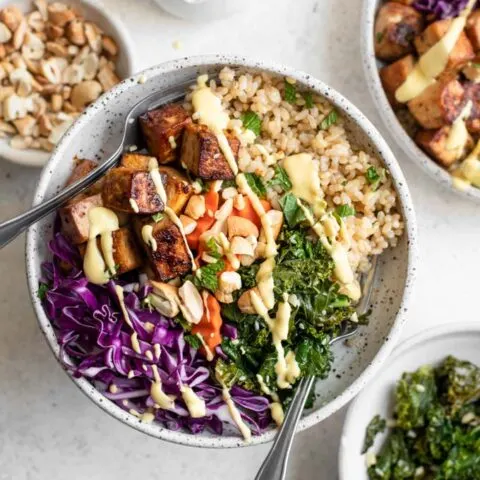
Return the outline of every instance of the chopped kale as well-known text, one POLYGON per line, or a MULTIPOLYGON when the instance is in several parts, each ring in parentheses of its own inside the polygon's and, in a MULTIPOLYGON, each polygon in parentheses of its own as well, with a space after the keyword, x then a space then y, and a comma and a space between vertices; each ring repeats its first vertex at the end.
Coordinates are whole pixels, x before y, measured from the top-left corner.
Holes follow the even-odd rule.
POLYGON ((380 415, 376 415, 370 422, 367 427, 366 433, 363 446, 361 453, 366 453, 368 449, 372 447, 374 443, 376 435, 384 431, 386 427, 386 423, 385 419, 381 418, 380 415))
POLYGON ((160 213, 156 213, 151 216, 153 221, 156 223, 160 222, 164 218, 164 214, 160 213))
POLYGON ((298 204, 297 197, 291 193, 287 193, 280 198, 279 202, 283 211, 284 216, 289 226, 289 227, 293 228, 306 220, 305 214, 301 207, 298 204))
POLYGON ((42 302, 46 297, 46 295, 49 289, 49 287, 47 284, 43 283, 40 282, 39 285, 37 292, 37 296, 42 302))
POLYGON ((277 165, 274 168, 275 174, 273 178, 268 182, 268 187, 280 186, 284 192, 288 191, 292 188, 292 184, 285 169, 277 165))

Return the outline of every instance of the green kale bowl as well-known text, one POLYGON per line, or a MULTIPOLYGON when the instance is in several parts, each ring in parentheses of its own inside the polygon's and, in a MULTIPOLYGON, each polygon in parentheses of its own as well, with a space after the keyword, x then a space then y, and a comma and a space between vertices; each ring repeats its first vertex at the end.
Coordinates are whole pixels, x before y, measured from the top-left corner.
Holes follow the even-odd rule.
POLYGON ((417 334, 397 347, 382 369, 349 407, 343 431, 339 453, 339 480, 367 480, 385 478, 425 478, 467 480, 480 477, 480 462, 479 447, 480 429, 478 422, 480 403, 480 324, 476 322, 446 324, 417 334), (366 436, 367 426, 370 434, 366 436))
MULTIPOLYGON (((317 382, 316 399, 312 408, 305 411, 299 426, 301 430, 311 427, 331 415, 353 398, 379 370, 395 345, 407 316, 409 301, 414 282, 417 258, 416 249, 417 235, 413 206, 404 176, 390 148, 370 121, 342 95, 307 73, 269 62, 255 61, 238 56, 212 55, 178 59, 151 68, 122 82, 102 97, 82 114, 63 137, 43 171, 34 196, 35 204, 42 203, 62 187, 71 171, 75 155, 100 159, 114 150, 118 144, 125 116, 132 106, 153 92, 186 82, 193 83, 200 72, 215 75, 225 66, 238 67, 290 77, 303 88, 326 98, 344 118, 351 145, 378 157, 389 174, 398 197, 399 212, 402 216, 405 226, 403 235, 395 248, 387 250, 378 261, 376 280, 371 298, 371 312, 369 324, 361 327, 357 336, 350 345, 338 344, 334 346, 334 370, 327 379, 317 382)), ((107 399, 85 378, 74 378, 69 374, 73 382, 99 407, 120 421, 142 432, 157 438, 189 446, 222 448, 244 446, 245 442, 234 432, 225 431, 221 437, 207 432, 197 435, 167 429, 156 423, 146 424, 107 399)), ((41 275, 41 263, 48 259, 47 239, 51 238, 54 214, 43 219, 28 230, 26 249, 27 273, 32 302, 42 331, 56 358, 60 360, 61 352, 54 330, 36 293, 41 275)), ((253 438, 251 445, 272 441, 277 430, 272 426, 267 432, 253 438)))

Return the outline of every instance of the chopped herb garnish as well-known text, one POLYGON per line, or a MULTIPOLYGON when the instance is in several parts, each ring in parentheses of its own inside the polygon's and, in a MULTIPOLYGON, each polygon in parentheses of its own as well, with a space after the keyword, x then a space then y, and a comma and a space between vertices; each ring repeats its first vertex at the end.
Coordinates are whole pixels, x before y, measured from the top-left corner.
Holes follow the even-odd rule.
POLYGON ((202 342, 201 341, 198 337, 197 335, 186 334, 185 336, 184 334, 184 340, 193 348, 197 350, 202 346, 202 342))
POLYGON ((336 110, 331 110, 322 121, 320 124, 320 129, 325 130, 336 123, 338 119, 338 114, 336 110))
POLYGON ((164 214, 160 213, 156 213, 152 215, 152 219, 157 223, 164 219, 164 214))
POLYGON ((376 37, 377 44, 378 43, 379 43, 383 40, 384 36, 384 33, 382 32, 377 32, 376 37))
POLYGON ((292 184, 285 169, 277 165, 274 168, 275 174, 273 178, 268 182, 268 186, 271 187, 275 186, 279 186, 285 191, 291 190, 292 184))
POLYGON ((267 193, 266 188, 262 180, 257 174, 253 173, 244 173, 247 182, 252 190, 257 196, 261 198, 265 198, 267 193))
POLYGON ((284 98, 288 103, 295 104, 296 102, 296 93, 297 93, 295 85, 290 83, 285 79, 284 84, 284 98))
POLYGON ((236 181, 233 179, 229 180, 224 180, 222 183, 222 189, 224 189, 232 187, 236 188, 236 181))
POLYGON ((219 250, 219 247, 214 237, 212 237, 206 242, 207 252, 211 257, 219 259, 221 256, 221 254, 219 250))
POLYGON ((372 187, 373 191, 374 190, 378 189, 380 183, 383 178, 385 178, 386 173, 385 169, 381 168, 378 171, 375 167, 371 166, 366 170, 365 177, 367 181, 372 187))
POLYGON ((44 283, 40 283, 37 292, 37 296, 42 302, 46 297, 46 293, 47 293, 49 289, 48 285, 44 283))
POLYGON ((313 100, 313 96, 311 92, 304 92, 303 95, 303 97, 305 101, 305 105, 307 109, 313 108, 314 104, 313 100))
POLYGON ((341 218, 355 215, 356 212, 354 207, 350 205, 346 204, 342 205, 340 205, 336 207, 335 213, 337 216, 341 218))
POLYGON ((260 135, 261 129, 261 120, 259 116, 255 112, 251 111, 248 111, 242 114, 241 118, 244 128, 248 129, 255 133, 256 136, 260 135))
POLYGON ((363 446, 361 453, 363 454, 367 452, 367 450, 373 446, 375 438, 377 434, 381 433, 385 430, 386 426, 386 421, 377 414, 370 422, 367 427, 366 433, 363 446))
POLYGON ((283 211, 286 220, 289 226, 292 228, 305 221, 306 219, 305 214, 303 210, 298 204, 297 198, 293 193, 288 193, 282 197, 279 201, 283 211))
POLYGON ((218 262, 205 265, 196 271, 194 278, 194 284, 199 288, 203 288, 209 290, 213 293, 218 289, 218 281, 217 274, 222 271, 225 267, 224 261, 220 260, 218 262))

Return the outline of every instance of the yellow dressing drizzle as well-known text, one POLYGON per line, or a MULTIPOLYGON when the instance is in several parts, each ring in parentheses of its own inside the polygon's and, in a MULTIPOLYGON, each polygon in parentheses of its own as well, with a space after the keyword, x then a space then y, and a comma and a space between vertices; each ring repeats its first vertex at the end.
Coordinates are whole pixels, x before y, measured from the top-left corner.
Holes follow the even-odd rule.
POLYGON ((469 134, 465 122, 470 116, 472 111, 473 105, 472 101, 468 101, 467 103, 453 123, 450 132, 446 141, 445 148, 450 151, 454 151, 457 159, 461 157, 463 153, 469 137, 469 134))
POLYGON ((203 418, 206 414, 206 408, 205 401, 201 398, 189 387, 183 384, 180 389, 183 399, 192 418, 203 418))
POLYGON ((154 377, 154 381, 151 386, 150 394, 155 403, 160 408, 168 410, 174 408, 174 397, 166 394, 165 393, 162 388, 162 384, 158 370, 157 364, 151 366, 154 377))
POLYGON ((284 419, 284 412, 281 403, 277 402, 272 402, 270 405, 271 415, 273 419, 279 428, 283 423, 284 419))
POLYGON ((89 229, 89 237, 83 264, 85 274, 89 281, 95 284, 104 284, 108 282, 112 274, 113 276, 116 272, 113 256, 113 247, 112 232, 119 228, 118 218, 113 211, 103 207, 94 207, 88 211, 89 229), (97 242, 97 236, 99 236, 103 254, 98 247, 97 242))
POLYGON ((142 238, 145 243, 150 246, 153 251, 157 251, 157 243, 153 235, 153 226, 148 224, 143 226, 141 232, 142 238))
POLYGON ((265 306, 270 310, 274 307, 275 302, 274 295, 274 286, 273 271, 275 267, 275 261, 274 257, 270 257, 261 264, 256 276, 257 285, 260 295, 265 306))
POLYGON ((139 208, 137 203, 135 199, 130 198, 129 201, 130 205, 132 209, 135 213, 139 213, 139 208))
POLYGON ((310 204, 315 205, 323 197, 323 193, 321 189, 318 167, 318 163, 314 162, 312 154, 306 153, 302 153, 286 157, 282 163, 292 184, 292 193, 310 204))
POLYGON ((401 103, 406 103, 419 95, 428 87, 434 83, 436 78, 444 71, 447 65, 449 57, 466 25, 467 18, 474 5, 476 0, 469 0, 468 4, 458 17, 453 19, 446 33, 441 39, 419 58, 418 62, 403 84, 396 90, 395 95, 396 100, 401 103))
POLYGON ((251 432, 248 426, 243 420, 239 411, 235 405, 231 397, 229 390, 225 384, 221 380, 217 378, 222 386, 222 397, 226 404, 228 408, 230 414, 234 422, 239 429, 246 442, 249 442, 251 438, 251 432))
POLYGON ((137 332, 133 332, 131 336, 131 340, 132 348, 136 353, 140 354, 142 353, 141 350, 137 332))
POLYGON ((121 310, 125 321, 133 331, 133 325, 130 318, 127 310, 126 307, 124 299, 124 293, 123 288, 119 285, 115 285, 115 291, 117 295, 120 305, 121 310))
POLYGON ((480 141, 478 141, 475 147, 465 160, 463 160, 458 168, 455 170, 453 180, 458 182, 456 186, 454 182, 454 184, 457 188, 461 188, 465 189, 466 187, 465 183, 480 187, 480 141), (460 178, 456 177, 459 176, 460 178))
POLYGON ((199 339, 206 353, 206 357, 207 361, 212 361, 214 358, 214 356, 212 352, 206 343, 201 333, 196 333, 196 335, 199 339))
POLYGON ((197 87, 192 95, 192 104, 195 111, 195 116, 201 124, 206 125, 216 135, 220 148, 235 176, 238 172, 238 167, 231 148, 223 130, 227 129, 230 120, 228 114, 222 106, 220 98, 215 95, 207 85, 208 75, 200 75, 197 80, 197 87))

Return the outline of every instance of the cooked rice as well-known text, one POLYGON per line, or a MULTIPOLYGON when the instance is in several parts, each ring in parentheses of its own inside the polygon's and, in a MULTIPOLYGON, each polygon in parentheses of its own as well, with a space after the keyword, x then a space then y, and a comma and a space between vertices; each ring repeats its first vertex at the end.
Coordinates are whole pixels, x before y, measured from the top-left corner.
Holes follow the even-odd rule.
MULTIPOLYGON (((369 267, 369 256, 382 253, 387 247, 396 245, 398 237, 402 234, 404 225, 398 210, 396 193, 388 175, 374 192, 364 176, 369 166, 382 167, 379 160, 363 151, 355 149, 349 142, 341 118, 326 130, 320 128, 321 122, 332 109, 332 105, 322 97, 313 95, 314 107, 310 109, 305 108, 305 100, 298 94, 295 106, 283 100, 284 78, 263 73, 239 71, 224 67, 219 74, 219 85, 212 79, 209 86, 222 100, 232 119, 231 126, 241 127, 241 114, 249 110, 258 114, 262 121, 261 136, 257 137, 256 143, 264 146, 269 155, 277 161, 289 155, 306 152, 312 153, 319 164, 319 172, 324 198, 330 210, 341 204, 353 205, 358 215, 345 218, 346 227, 352 239, 349 260, 354 271, 365 272, 369 267)), ((240 171, 255 172, 267 180, 274 176, 273 166, 267 165, 265 157, 256 145, 248 145, 242 141, 238 162, 240 171)), ((278 192, 272 189, 267 195, 274 207, 278 208, 278 192)), ((185 107, 191 111, 190 96, 187 96, 185 107)))

